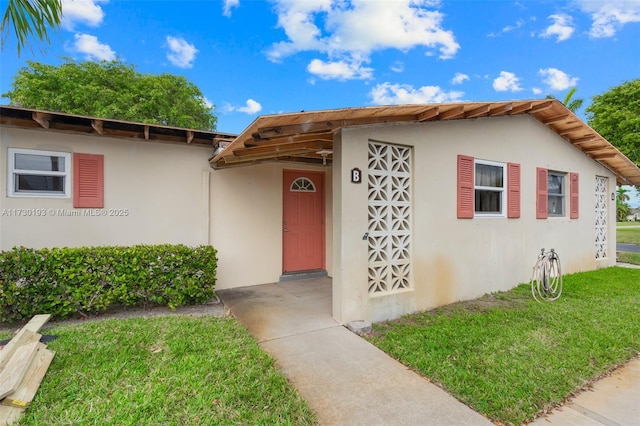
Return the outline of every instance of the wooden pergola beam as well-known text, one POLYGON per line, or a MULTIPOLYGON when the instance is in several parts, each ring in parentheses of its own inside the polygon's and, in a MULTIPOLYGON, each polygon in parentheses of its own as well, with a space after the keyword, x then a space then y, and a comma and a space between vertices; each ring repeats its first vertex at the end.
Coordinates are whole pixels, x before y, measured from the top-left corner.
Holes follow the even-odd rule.
POLYGON ((262 140, 263 139, 255 139, 246 141, 245 144, 246 147, 260 146, 265 146, 276 145, 285 143, 298 142, 314 141, 332 143, 333 141, 333 133, 323 132, 325 133, 318 133, 298 135, 293 135, 287 136, 280 138, 274 138, 262 140))
POLYGON ((581 137, 578 138, 570 139, 570 142, 575 145, 578 145, 598 141, 597 137, 593 135, 589 135, 581 137))
POLYGON ((438 116, 440 112, 439 107, 432 107, 421 113, 417 115, 416 119, 420 122, 429 120, 434 118, 438 116))
POLYGON ((489 116, 495 116, 504 114, 509 113, 513 110, 513 106, 512 103, 508 103, 495 108, 492 108, 489 113, 489 116))
POLYGON ((575 133, 573 132, 584 130, 584 126, 576 126, 572 127, 564 129, 558 129, 557 132, 559 135, 564 136, 571 133, 575 133))
POLYGON ((590 155, 591 157, 597 160, 608 159, 610 159, 618 156, 618 153, 613 152, 611 153, 604 153, 600 154, 590 155))
POLYGON ((252 162, 260 160, 273 160, 278 159, 282 157, 287 157, 307 153, 313 151, 313 149, 296 149, 298 150, 284 151, 280 151, 276 153, 267 153, 259 155, 249 155, 239 156, 231 155, 220 158, 224 163, 229 164, 235 164, 247 162, 252 162))
POLYGON ((569 114, 561 114, 541 120, 543 124, 547 125, 558 122, 566 120, 569 116, 569 114))
POLYGON ((32 115, 32 119, 42 127, 42 128, 49 129, 50 125, 50 115, 41 113, 42 112, 33 112, 32 115))
POLYGON ((103 120, 99 120, 95 119, 96 120, 91 120, 91 126, 96 133, 100 135, 103 135, 104 133, 103 124, 103 120))
POLYGON ((543 111, 548 109, 552 107, 553 105, 553 100, 549 100, 536 105, 532 106, 529 112, 531 114, 543 111))
POLYGON ((509 113, 513 115, 514 114, 518 114, 522 113, 527 112, 532 109, 533 103, 531 102, 526 102, 526 103, 513 107, 509 113))
POLYGON ((258 129, 257 134, 262 139, 269 139, 277 137, 282 137, 301 134, 316 133, 329 133, 339 128, 351 126, 377 124, 391 122, 415 122, 416 118, 415 114, 406 114, 408 115, 390 116, 375 116, 360 118, 322 121, 307 123, 303 123, 287 125, 266 127, 258 129))
POLYGON ((598 145, 598 146, 583 148, 582 147, 582 151, 587 153, 592 152, 608 149, 611 147, 604 145, 598 145))
POLYGON ((464 114, 464 105, 460 105, 450 109, 447 111, 440 113, 439 118, 439 119, 444 120, 452 119, 463 116, 464 114))
POLYGON ((489 104, 485 104, 469 110, 464 113, 464 117, 467 118, 472 118, 484 115, 489 113, 491 109, 491 105, 489 104))
POLYGON ((331 149, 333 145, 332 143, 324 144, 320 142, 305 141, 303 142, 297 142, 275 145, 252 147, 238 148, 234 150, 232 154, 239 157, 255 155, 271 154, 275 155, 292 151, 296 151, 302 149, 313 151, 318 151, 324 149, 331 149))

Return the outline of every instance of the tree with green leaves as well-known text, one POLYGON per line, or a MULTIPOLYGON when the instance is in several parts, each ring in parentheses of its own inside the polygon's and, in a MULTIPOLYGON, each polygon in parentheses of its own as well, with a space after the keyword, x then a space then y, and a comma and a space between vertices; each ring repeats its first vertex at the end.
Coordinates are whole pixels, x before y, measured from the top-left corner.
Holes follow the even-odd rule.
MULTIPOLYGON (((569 90, 565 96, 564 100, 562 102, 571 112, 575 113, 583 106, 584 99, 580 98, 574 99, 573 98, 578 88, 574 87, 569 90)), ((557 99, 552 95, 547 95, 546 98, 549 99, 557 99)))
POLYGON ((217 118, 198 87, 183 77, 169 74, 152 75, 139 73, 131 66, 118 61, 78 62, 66 58, 64 63, 59 66, 46 65, 38 62, 28 61, 28 65, 20 69, 14 78, 12 90, 1 95, 10 98, 11 104, 29 108, 119 120, 163 125, 202 130, 215 130, 217 118))
POLYGON ((587 119, 590 126, 627 156, 632 161, 640 166, 640 79, 635 79, 612 88, 603 94, 594 96, 592 104, 586 109, 587 119))
POLYGON ((628 194, 628 189, 621 187, 617 187, 616 208, 616 220, 620 222, 621 221, 625 221, 627 217, 630 213, 630 208, 628 202, 630 198, 628 194))
POLYGON ((569 110, 575 113, 581 108, 584 101, 584 99, 580 98, 573 99, 573 97, 577 91, 577 87, 573 87, 568 91, 563 103, 569 110))
POLYGON ((11 31, 15 35, 17 42, 17 51, 19 56, 22 48, 29 45, 28 40, 30 36, 35 36, 42 41, 49 42, 48 30, 55 29, 60 25, 62 16, 62 0, 9 0, 0 25, 0 31, 2 34, 1 45, 3 50, 6 41, 11 31))

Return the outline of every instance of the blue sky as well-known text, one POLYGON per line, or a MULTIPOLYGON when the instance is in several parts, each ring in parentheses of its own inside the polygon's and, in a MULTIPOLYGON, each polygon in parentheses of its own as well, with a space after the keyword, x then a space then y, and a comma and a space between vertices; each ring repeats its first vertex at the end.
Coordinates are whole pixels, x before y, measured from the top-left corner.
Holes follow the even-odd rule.
MULTIPOLYGON (((239 133, 261 114, 385 104, 544 98, 549 93, 561 99, 571 87, 578 87, 577 95, 589 105, 592 97, 628 80, 640 77, 640 0, 605 1, 587 0, 554 1, 338 0, 208 0, 188 1, 63 0, 64 21, 48 46, 36 42, 18 58, 14 39, 9 37, 1 54, 0 94, 10 89, 13 76, 29 60, 56 65, 66 56, 77 60, 118 59, 135 66, 138 72, 157 74, 168 73, 184 76, 200 88, 208 102, 215 106, 219 131, 239 133)), ((7 0, 0 0, 0 10, 4 11, 7 0)), ((578 114, 585 119, 584 108, 578 114)))

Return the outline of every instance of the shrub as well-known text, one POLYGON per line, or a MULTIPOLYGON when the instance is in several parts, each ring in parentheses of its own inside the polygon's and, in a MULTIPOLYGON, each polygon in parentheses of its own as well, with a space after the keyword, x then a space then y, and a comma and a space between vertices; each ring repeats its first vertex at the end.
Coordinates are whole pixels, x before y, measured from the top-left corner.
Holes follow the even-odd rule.
POLYGON ((178 306, 205 302, 214 296, 217 262, 215 249, 210 246, 165 245, 139 245, 127 247, 91 247, 36 249, 16 247, 9 251, 0 252, 0 322, 11 322, 29 318, 36 314, 47 313, 57 318, 65 318, 78 313, 99 313, 117 305, 138 306, 161 305, 173 308, 178 306))

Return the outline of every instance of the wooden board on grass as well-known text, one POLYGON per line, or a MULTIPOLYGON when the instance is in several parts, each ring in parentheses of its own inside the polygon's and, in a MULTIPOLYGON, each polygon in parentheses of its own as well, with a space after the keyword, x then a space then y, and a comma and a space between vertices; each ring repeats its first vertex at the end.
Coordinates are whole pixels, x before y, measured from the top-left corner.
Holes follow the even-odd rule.
POLYGON ((40 343, 35 358, 32 362, 30 367, 22 382, 15 392, 10 395, 0 402, 0 426, 10 425, 18 420, 19 417, 33 400, 46 373, 54 357, 55 353, 47 348, 44 344, 40 343))
POLYGON ((0 374, 3 374, 5 367, 18 349, 23 346, 40 340, 41 335, 36 332, 30 330, 23 327, 0 352, 0 374))
POLYGON ((38 350, 39 341, 35 341, 19 347, 15 351, 7 363, 5 367, 0 373, 0 400, 13 393, 21 383, 27 372, 38 350))
POLYGON ((42 327, 48 322, 51 317, 51 314, 39 314, 32 317, 31 320, 22 328, 32 331, 36 333, 39 332, 42 327))

